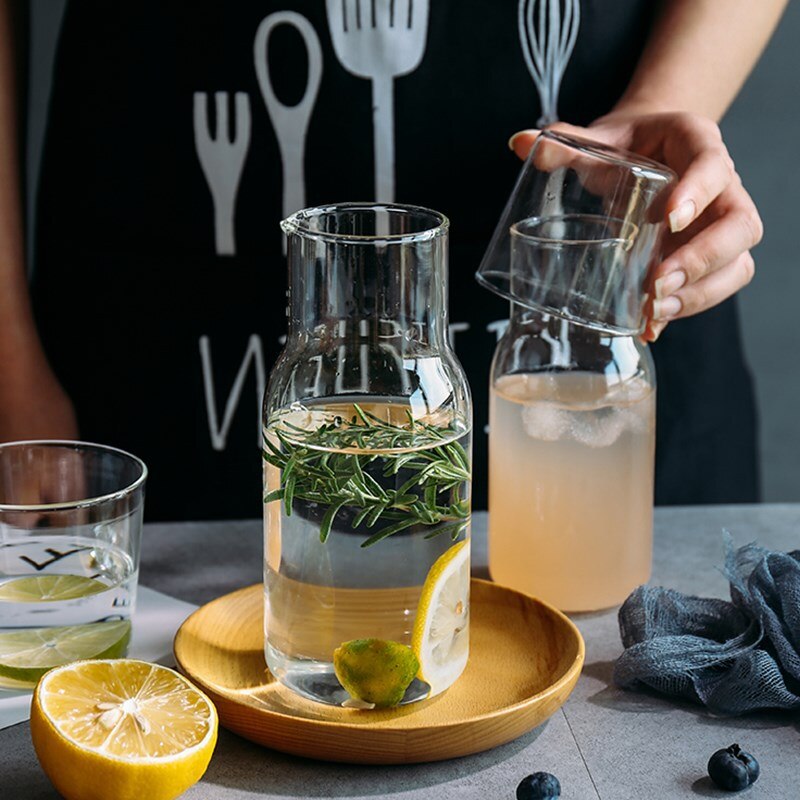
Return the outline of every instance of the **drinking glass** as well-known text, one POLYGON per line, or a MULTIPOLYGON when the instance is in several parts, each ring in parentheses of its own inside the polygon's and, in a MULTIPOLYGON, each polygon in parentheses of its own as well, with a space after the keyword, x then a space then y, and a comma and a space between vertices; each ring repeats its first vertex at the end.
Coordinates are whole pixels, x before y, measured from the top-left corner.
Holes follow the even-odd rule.
POLYGON ((537 138, 477 274, 480 283, 511 300, 508 325, 496 348, 490 377, 489 566, 493 579, 542 598, 567 611, 588 611, 616 605, 649 577, 651 568, 655 427, 655 370, 649 350, 639 337, 644 328, 652 268, 659 258, 666 197, 675 177, 669 169, 632 153, 548 131, 537 138))
POLYGON ((319 702, 363 708, 413 702, 446 690, 464 670, 468 654, 471 400, 464 374, 450 347, 447 334, 447 219, 437 212, 407 205, 343 204, 300 211, 282 223, 288 239, 289 282, 287 342, 273 370, 264 402, 265 514, 265 654, 271 673, 295 692, 319 702))
POLYGON ((138 458, 115 448, 80 442, 58 441, 29 441, 0 444, 0 686, 7 688, 30 688, 48 668, 81 658, 124 656, 129 641, 137 587, 146 467, 138 458))
POLYGON ((636 154, 578 137, 545 130, 537 139, 524 165, 475 278, 488 289, 521 305, 615 335, 640 334, 644 327, 644 313, 651 294, 650 279, 664 229, 665 203, 676 176, 669 168, 636 154))

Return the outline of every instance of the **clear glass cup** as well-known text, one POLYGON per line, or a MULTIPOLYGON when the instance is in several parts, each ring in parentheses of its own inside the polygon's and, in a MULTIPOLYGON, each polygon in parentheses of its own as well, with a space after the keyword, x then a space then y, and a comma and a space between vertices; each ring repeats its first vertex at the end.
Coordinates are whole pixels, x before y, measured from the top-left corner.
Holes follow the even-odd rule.
POLYGON ((676 176, 662 165, 604 145, 548 131, 538 136, 476 276, 485 287, 512 300, 508 325, 495 350, 490 380, 489 567, 494 580, 540 597, 567 611, 587 611, 614 606, 650 577, 655 436, 655 370, 649 350, 638 335, 644 330, 652 267, 658 261, 665 214, 665 200, 676 176))
POLYGON ((59 441, 29 441, 0 444, 0 688, 28 688, 49 668, 79 658, 124 656, 129 641, 137 587, 146 468, 140 459, 115 448, 79 442, 59 441))
POLYGON ((641 156, 577 137, 546 130, 538 137, 524 165, 475 277, 483 286, 523 306, 612 333, 626 336, 643 332, 644 313, 651 294, 650 277, 664 229, 665 203, 676 176, 669 168, 641 156))
POLYGON ((364 707, 413 702, 446 690, 464 669, 468 654, 471 400, 464 373, 449 345, 447 333, 447 219, 435 211, 402 205, 345 204, 299 211, 281 225, 288 239, 289 285, 287 342, 272 372, 264 403, 265 471, 265 654, 275 678, 305 697, 327 704, 364 707))

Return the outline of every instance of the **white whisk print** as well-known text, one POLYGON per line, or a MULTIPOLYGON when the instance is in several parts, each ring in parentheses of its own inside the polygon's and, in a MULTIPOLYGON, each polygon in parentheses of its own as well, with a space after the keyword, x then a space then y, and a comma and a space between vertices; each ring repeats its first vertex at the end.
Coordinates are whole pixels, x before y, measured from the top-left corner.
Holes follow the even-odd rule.
POLYGON ((558 120, 557 105, 562 79, 576 42, 580 23, 580 0, 518 0, 518 27, 522 51, 540 98, 541 116, 536 123, 540 127, 558 120))

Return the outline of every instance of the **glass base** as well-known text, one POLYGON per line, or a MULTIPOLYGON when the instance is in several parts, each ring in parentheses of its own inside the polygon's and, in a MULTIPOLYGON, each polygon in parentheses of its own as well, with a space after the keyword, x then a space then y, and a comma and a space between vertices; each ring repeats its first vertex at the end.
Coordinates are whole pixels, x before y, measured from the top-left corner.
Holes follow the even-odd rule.
MULTIPOLYGON (((268 643, 265 646, 265 656, 270 672, 279 682, 302 697, 323 704, 342 707, 352 700, 350 694, 344 689, 336 676, 333 663, 306 659, 292 658, 268 643)), ((415 678, 409 686, 399 705, 406 705, 426 699, 429 695, 430 687, 427 683, 415 678)))

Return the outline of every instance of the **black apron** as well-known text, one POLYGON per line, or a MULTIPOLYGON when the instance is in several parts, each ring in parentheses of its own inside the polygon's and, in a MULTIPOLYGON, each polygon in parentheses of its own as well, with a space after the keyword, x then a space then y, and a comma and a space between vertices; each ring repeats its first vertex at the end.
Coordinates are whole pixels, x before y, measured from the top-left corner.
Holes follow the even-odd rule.
MULTIPOLYGON (((37 204, 34 304, 46 351, 60 380, 76 404, 82 438, 130 449, 149 464, 148 519, 255 518, 261 513, 260 406, 264 386, 285 329, 286 271, 278 222, 292 205, 375 199, 371 82, 337 57, 338 26, 370 26, 371 0, 340 4, 352 18, 328 17, 323 0, 236 3, 75 0, 67 6, 58 49, 37 204), (228 132, 216 131, 220 113, 228 118, 228 132)), ((485 508, 489 363, 508 304, 479 288, 472 277, 520 166, 505 144, 512 132, 535 125, 541 106, 521 45, 516 2, 432 0, 417 65, 394 79, 394 200, 439 209, 451 218, 450 314, 456 351, 465 366, 475 400, 475 506, 485 508)), ((735 307, 728 303, 706 314, 671 325, 654 349, 658 370, 657 501, 661 503, 749 502, 757 498, 753 396, 739 341, 735 307)), ((657 4, 644 0, 590 0, 581 4, 580 29, 560 90, 559 116, 581 125, 608 111, 622 93, 640 53, 657 4)))

